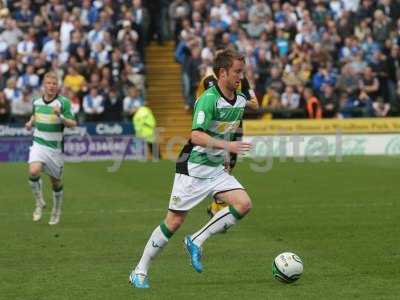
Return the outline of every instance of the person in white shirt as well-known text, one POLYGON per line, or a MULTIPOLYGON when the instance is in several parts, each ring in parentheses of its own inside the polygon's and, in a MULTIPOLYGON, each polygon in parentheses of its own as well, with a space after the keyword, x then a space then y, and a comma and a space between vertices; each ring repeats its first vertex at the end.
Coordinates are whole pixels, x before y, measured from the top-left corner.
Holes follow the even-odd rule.
POLYGON ((56 45, 60 43, 60 39, 59 32, 57 31, 52 31, 50 35, 50 39, 44 43, 42 50, 42 54, 43 52, 46 56, 46 60, 50 62, 52 58, 54 54, 55 56, 58 46, 56 45))
POLYGON ((86 120, 89 121, 99 121, 101 120, 101 116, 104 111, 104 96, 100 94, 99 93, 97 88, 93 86, 90 90, 90 93, 83 97, 83 109, 86 116, 86 120))
POLYGON ((33 90, 35 90, 39 88, 40 82, 39 76, 34 73, 34 66, 32 65, 28 65, 24 74, 21 75, 18 79, 17 83, 17 87, 21 89, 30 88, 33 90))
POLYGON ((281 102, 283 106, 284 107, 290 109, 295 109, 299 108, 300 102, 300 95, 295 92, 293 86, 288 85, 285 90, 285 91, 282 95, 281 102))
POLYGON ((16 82, 17 81, 12 78, 11 78, 7 80, 6 87, 4 90, 5 95, 7 100, 11 103, 14 101, 18 100, 18 101, 22 99, 22 91, 16 87, 16 82))
POLYGON ((6 42, 8 46, 15 45, 17 45, 20 40, 21 38, 22 40, 23 35, 22 31, 17 27, 16 20, 9 18, 6 23, 6 28, 1 34, 1 38, 6 42))
POLYGON ((67 50, 70 43, 71 33, 74 29, 74 25, 72 21, 74 20, 74 17, 69 14, 68 12, 64 12, 63 16, 62 17, 63 19, 61 23, 60 32, 61 47, 63 51, 67 50))
POLYGON ((18 43, 17 48, 17 53, 22 56, 22 63, 27 64, 29 60, 29 57, 31 57, 37 45, 36 45, 34 40, 34 36, 32 32, 28 32, 30 33, 25 34, 24 39, 20 42, 18 43))
POLYGON ((15 122, 19 123, 23 123, 27 122, 31 115, 33 106, 32 107, 31 95, 31 91, 30 89, 26 89, 22 91, 24 92, 20 92, 20 97, 19 97, 15 99, 11 102, 11 110, 12 118, 15 122))
POLYGON ((128 121, 131 121, 132 117, 137 110, 142 106, 144 105, 144 100, 142 96, 141 97, 140 92, 138 88, 134 86, 132 86, 128 88, 127 95, 123 100, 123 113, 125 117, 128 121))

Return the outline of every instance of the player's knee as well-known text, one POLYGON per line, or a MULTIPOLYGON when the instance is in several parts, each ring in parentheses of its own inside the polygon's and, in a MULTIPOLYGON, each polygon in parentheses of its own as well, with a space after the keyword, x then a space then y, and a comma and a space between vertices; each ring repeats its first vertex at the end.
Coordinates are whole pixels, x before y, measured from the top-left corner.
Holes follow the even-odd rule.
POLYGON ((59 180, 56 181, 52 180, 52 187, 54 191, 57 191, 61 189, 62 187, 62 182, 59 180))
POLYGON ((252 203, 250 199, 247 199, 249 200, 243 202, 242 206, 242 210, 243 214, 247 214, 252 208, 252 203))
POLYGON ((252 203, 250 199, 246 199, 241 201, 237 205, 238 212, 243 216, 247 214, 252 208, 252 203))
POLYGON ((29 176, 32 177, 39 177, 40 175, 40 171, 41 171, 40 167, 36 166, 30 166, 29 171, 29 176))
POLYGON ((185 215, 183 214, 172 214, 174 215, 170 215, 166 218, 165 222, 168 228, 173 232, 174 232, 179 229, 179 227, 183 224, 185 219, 185 215))

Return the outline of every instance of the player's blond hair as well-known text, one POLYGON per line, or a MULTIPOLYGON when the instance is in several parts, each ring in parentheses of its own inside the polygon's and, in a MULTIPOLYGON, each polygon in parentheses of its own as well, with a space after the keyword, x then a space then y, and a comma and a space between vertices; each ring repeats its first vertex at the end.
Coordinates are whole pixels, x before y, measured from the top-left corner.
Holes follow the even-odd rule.
POLYGON ((47 71, 49 72, 46 72, 43 78, 44 81, 47 78, 51 78, 56 80, 58 84, 59 80, 59 79, 56 73, 57 72, 51 71, 47 71))

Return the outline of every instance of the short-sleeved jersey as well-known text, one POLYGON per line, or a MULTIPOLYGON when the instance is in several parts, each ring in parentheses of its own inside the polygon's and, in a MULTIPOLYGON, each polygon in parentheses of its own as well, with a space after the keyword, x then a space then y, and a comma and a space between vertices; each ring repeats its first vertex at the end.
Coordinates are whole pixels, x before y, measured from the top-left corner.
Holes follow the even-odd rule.
MULTIPOLYGON (((214 75, 210 75, 205 77, 200 81, 196 94, 196 98, 198 98, 208 89, 216 85, 217 85, 217 79, 214 75)), ((239 92, 243 94, 246 98, 246 100, 250 100, 251 98, 255 97, 255 93, 254 92, 251 88, 248 79, 245 77, 241 79, 239 87, 237 88, 237 92, 239 92)))
POLYGON ((35 129, 33 135, 33 142, 56 150, 62 151, 63 147, 63 134, 64 126, 62 120, 54 112, 54 107, 60 107, 61 114, 67 119, 74 119, 74 115, 71 108, 71 103, 68 98, 61 96, 57 96, 50 102, 44 102, 43 97, 33 100, 33 114, 35 118, 35 129))
MULTIPOLYGON (((235 100, 230 101, 224 97, 217 84, 209 89, 196 101, 192 126, 192 130, 198 130, 203 131, 212 137, 229 141, 234 140, 236 130, 239 126, 242 119, 246 102, 246 97, 241 93, 235 93, 235 100)), ((226 153, 224 149, 211 149, 211 147, 204 147, 192 144, 190 139, 181 152, 176 167, 176 172, 198 178, 214 178, 223 172, 226 153)))

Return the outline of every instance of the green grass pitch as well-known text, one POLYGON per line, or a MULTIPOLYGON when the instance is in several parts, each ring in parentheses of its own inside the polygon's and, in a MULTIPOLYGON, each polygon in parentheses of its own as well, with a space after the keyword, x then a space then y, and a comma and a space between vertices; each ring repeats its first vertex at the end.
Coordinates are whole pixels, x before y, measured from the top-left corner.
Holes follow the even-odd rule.
MULTIPOLYGON (((351 157, 342 162, 304 163, 275 161, 272 170, 266 173, 252 172, 249 161, 241 163, 235 171, 235 175, 248 190, 255 206, 249 215, 227 233, 213 237, 204 244, 204 273, 196 274, 190 266, 182 245, 184 235, 195 231, 208 220, 205 211, 207 200, 190 212, 186 222, 153 264, 149 274, 151 289, 138 291, 128 285, 128 273, 137 261, 150 234, 165 215, 174 174, 174 163, 167 161, 157 163, 125 162, 117 172, 111 173, 107 171, 112 162, 67 163, 65 167, 64 185, 65 189, 64 211, 60 224, 54 227, 48 225, 49 205, 40 223, 32 223, 31 216, 34 204, 27 181, 27 163, 0 164, 0 299, 230 299, 400 299, 400 209, 399 205, 400 187, 399 179, 400 161, 398 157, 351 157), (272 278, 271 265, 273 258, 282 251, 294 251, 304 260, 304 274, 298 282, 290 285, 283 284, 272 278)), ((44 179, 46 202, 51 203, 49 182, 44 179)))

